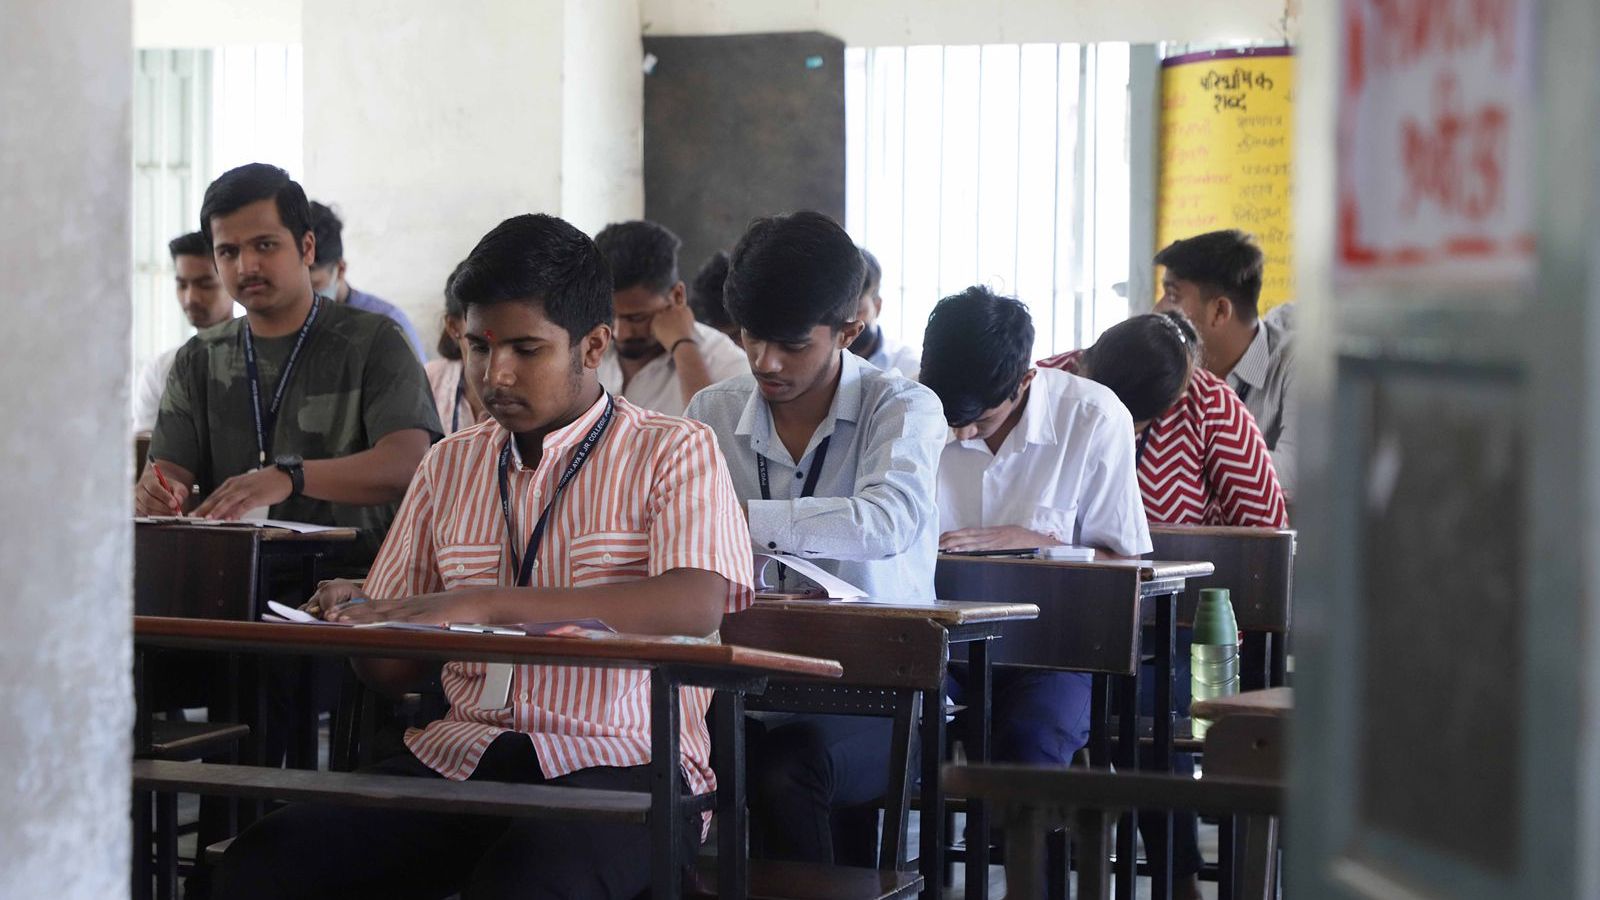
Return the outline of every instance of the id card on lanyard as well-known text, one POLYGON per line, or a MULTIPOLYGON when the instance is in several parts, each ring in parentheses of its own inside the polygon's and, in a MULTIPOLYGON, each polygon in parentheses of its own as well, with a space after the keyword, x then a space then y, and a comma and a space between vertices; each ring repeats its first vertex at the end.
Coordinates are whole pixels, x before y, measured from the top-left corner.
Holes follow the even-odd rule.
MULTIPOLYGON (((559 479, 556 489, 537 520, 522 554, 518 554, 515 525, 511 504, 510 483, 510 467, 515 436, 509 438, 498 459, 498 479, 499 494, 517 587, 529 587, 537 564, 537 557, 550 516, 568 486, 589 458, 609 427, 614 415, 614 401, 607 392, 605 410, 579 444, 576 452, 559 479)), ((478 702, 479 709, 492 710, 503 709, 508 705, 513 667, 508 664, 490 664, 486 669, 485 681, 478 702)))
MULTIPOLYGON (((803 483, 800 498, 812 497, 817 484, 828 452, 831 434, 820 441, 813 454, 813 460, 803 483)), ((766 456, 757 453, 758 479, 762 500, 772 500, 766 456)), ((779 588, 784 586, 787 567, 779 565, 779 588)))
POLYGON ((266 410, 262 409, 260 378, 252 333, 247 321, 241 331, 252 409, 253 420, 258 444, 258 467, 265 467, 271 455, 276 421, 299 356, 319 314, 321 298, 314 295, 311 308, 297 335, 296 340, 280 374, 270 405, 266 410))

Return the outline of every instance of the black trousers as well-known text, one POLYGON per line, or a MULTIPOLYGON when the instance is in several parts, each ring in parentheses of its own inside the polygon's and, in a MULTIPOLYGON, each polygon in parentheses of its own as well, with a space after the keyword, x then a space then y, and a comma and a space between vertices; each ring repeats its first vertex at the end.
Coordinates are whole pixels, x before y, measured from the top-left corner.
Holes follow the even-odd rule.
POLYGON ((894 730, 891 718, 842 715, 803 715, 774 720, 751 719, 747 721, 747 763, 753 854, 766 859, 871 867, 876 864, 877 803, 888 791, 889 748, 894 730))
MULTIPOLYGON (((341 806, 309 803, 288 806, 256 822, 231 845, 218 871, 215 897, 236 900, 263 898, 367 898, 437 900, 459 892, 465 900, 487 898, 604 898, 632 900, 650 886, 650 845, 647 827, 341 806)), ((492 742, 471 779, 638 791, 650 790, 649 767, 592 768, 545 780, 527 736, 508 732, 492 742)), ((441 777, 408 753, 362 770, 374 773, 429 778, 441 777)), ((699 813, 685 815, 685 852, 697 848, 701 833, 699 813)))

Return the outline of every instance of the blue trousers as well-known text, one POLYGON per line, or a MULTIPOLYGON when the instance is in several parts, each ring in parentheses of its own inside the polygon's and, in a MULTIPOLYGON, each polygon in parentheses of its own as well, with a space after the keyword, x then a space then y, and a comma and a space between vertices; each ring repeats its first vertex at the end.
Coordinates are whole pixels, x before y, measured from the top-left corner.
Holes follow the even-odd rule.
MULTIPOLYGON (((998 666, 993 669, 991 693, 991 759, 998 762, 1050 765, 1067 765, 1088 740, 1092 676, 1086 673, 1025 669, 998 666)), ((966 666, 951 665, 946 691, 955 703, 963 703, 967 679, 966 666)), ((956 737, 963 736, 969 727, 968 710, 963 710, 955 720, 956 737)))

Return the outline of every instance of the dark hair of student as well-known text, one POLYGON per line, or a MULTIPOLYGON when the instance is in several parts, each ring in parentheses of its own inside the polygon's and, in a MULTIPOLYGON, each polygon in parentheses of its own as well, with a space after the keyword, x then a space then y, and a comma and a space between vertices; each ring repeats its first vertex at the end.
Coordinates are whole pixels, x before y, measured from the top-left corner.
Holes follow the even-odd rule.
POLYGON ((1018 386, 1029 368, 1035 333, 1028 308, 1017 298, 999 296, 984 286, 974 286, 939 301, 930 315, 924 337, 920 381, 937 394, 943 405, 947 422, 953 427, 961 427, 980 417, 983 413, 1016 396, 1018 386))
POLYGON ((865 272, 861 294, 876 293, 881 286, 882 274, 882 268, 875 255, 863 247, 860 251, 864 262, 865 272))
POLYGON ((614 292, 642 286, 655 293, 667 293, 679 281, 677 256, 681 243, 678 237, 665 227, 650 221, 636 220, 607 225, 594 238, 595 243, 605 257, 612 274, 614 292))
POLYGON ((314 266, 323 267, 336 264, 343 259, 342 234, 343 223, 331 208, 313 200, 310 204, 312 229, 316 239, 314 266))
POLYGON ((1082 356, 1078 373, 1110 388, 1127 408, 1136 423, 1155 419, 1173 405, 1182 394, 1201 355, 1199 338, 1192 324, 1178 311, 1133 316, 1110 328, 1082 356))
POLYGON ((447 295, 459 303, 463 313, 472 306, 485 306, 508 302, 540 303, 547 319, 567 332, 573 345, 599 325, 613 322, 612 279, 604 257, 588 236, 564 220, 544 214, 525 214, 505 220, 483 237, 457 269, 447 285, 447 295))
POLYGON ((727 329, 733 324, 724 304, 724 286, 729 270, 729 255, 720 249, 712 255, 696 274, 690 287, 688 302, 697 320, 714 328, 727 329))
POLYGON ((204 235, 199 232, 191 232, 172 239, 168 244, 170 256, 174 259, 180 256, 196 256, 211 260, 212 254, 204 235))
MULTIPOLYGON (((458 264, 447 279, 444 290, 445 318, 465 319, 465 310, 459 300, 453 295, 451 286, 462 265, 458 264)), ((436 348, 439 355, 445 359, 455 361, 462 359, 458 342, 451 336, 447 328, 442 327, 436 348)))
POLYGON ((1198 284, 1208 299, 1226 295, 1234 305, 1241 320, 1252 323, 1257 317, 1265 257, 1252 236, 1235 229, 1211 232, 1175 241, 1157 254, 1153 260, 1156 265, 1165 266, 1173 277, 1198 284))
POLYGON ((298 244, 311 228, 310 207, 303 189, 282 168, 262 163, 250 163, 225 172, 209 185, 203 197, 200 212, 200 231, 209 247, 212 243, 211 221, 215 217, 228 215, 250 204, 267 199, 274 199, 281 222, 298 244))
POLYGON ((789 215, 758 219, 752 223, 731 253, 729 274, 724 287, 724 303, 732 320, 757 339, 783 342, 801 340, 819 324, 837 331, 856 317, 865 266, 859 249, 841 226, 824 214, 807 210, 789 215))

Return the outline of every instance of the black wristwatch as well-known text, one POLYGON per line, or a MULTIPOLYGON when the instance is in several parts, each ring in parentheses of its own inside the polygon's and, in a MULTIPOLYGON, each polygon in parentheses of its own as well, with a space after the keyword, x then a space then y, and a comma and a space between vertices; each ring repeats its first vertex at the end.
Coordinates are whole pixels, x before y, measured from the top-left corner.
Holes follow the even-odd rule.
POLYGON ((304 487, 303 459, 297 455, 282 455, 275 458, 274 463, 275 467, 290 477, 292 485, 291 497, 297 497, 302 495, 304 487))

